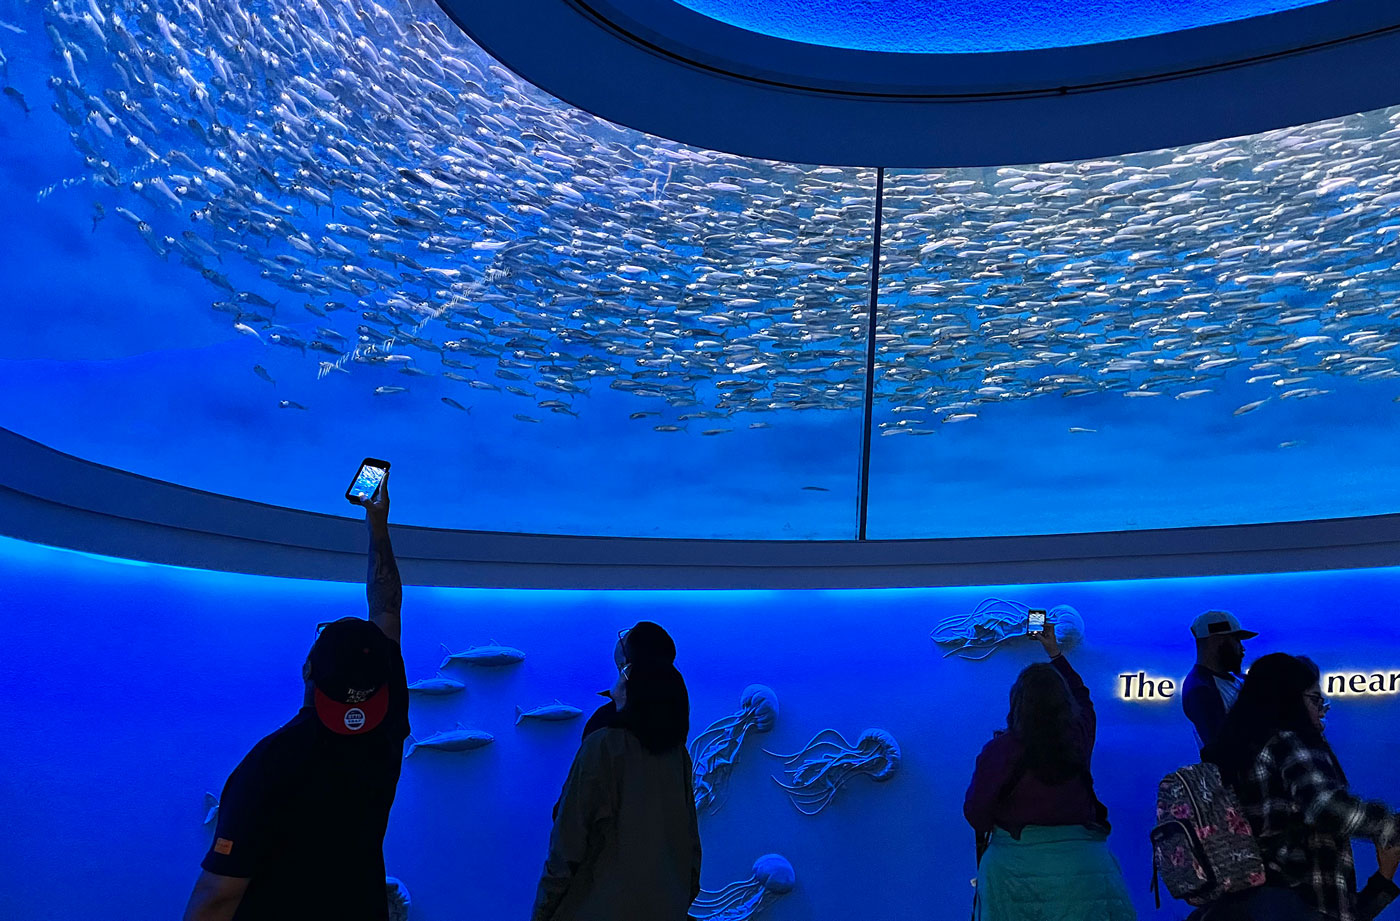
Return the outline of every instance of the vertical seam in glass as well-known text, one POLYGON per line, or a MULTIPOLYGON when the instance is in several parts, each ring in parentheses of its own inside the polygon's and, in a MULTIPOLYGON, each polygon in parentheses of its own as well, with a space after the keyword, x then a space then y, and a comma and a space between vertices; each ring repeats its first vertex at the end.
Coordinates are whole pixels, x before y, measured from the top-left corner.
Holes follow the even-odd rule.
POLYGON ((857 539, 863 541, 867 539, 867 527, 869 488, 869 474, 873 421, 873 401, 875 381, 876 338, 879 274, 880 267, 883 193, 885 168, 878 166, 876 179, 870 296, 867 331, 865 391, 863 429, 858 507, 858 528, 857 539))

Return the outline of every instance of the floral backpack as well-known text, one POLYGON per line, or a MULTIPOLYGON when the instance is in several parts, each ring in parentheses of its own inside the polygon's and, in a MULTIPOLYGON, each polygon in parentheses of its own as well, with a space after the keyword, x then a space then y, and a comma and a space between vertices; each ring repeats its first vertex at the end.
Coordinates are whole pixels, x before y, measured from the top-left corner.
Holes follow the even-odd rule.
POLYGON ((1150 831, 1154 864, 1152 890, 1160 907, 1159 878, 1172 896, 1196 906, 1208 904, 1227 894, 1262 886, 1266 878, 1261 852, 1235 794, 1223 784, 1217 766, 1209 763, 1188 765, 1165 776, 1159 784, 1156 809, 1157 825, 1150 831))

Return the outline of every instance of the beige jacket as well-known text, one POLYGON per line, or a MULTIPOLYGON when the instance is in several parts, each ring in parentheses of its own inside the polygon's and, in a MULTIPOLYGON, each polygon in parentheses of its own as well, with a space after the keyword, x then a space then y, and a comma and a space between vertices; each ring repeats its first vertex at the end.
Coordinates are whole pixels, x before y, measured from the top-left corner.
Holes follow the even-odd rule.
POLYGON ((607 727, 589 734, 578 751, 560 797, 546 861, 531 916, 532 921, 685 921, 691 903, 699 891, 701 851, 693 792, 691 759, 683 745, 661 755, 649 753, 631 731, 607 727))

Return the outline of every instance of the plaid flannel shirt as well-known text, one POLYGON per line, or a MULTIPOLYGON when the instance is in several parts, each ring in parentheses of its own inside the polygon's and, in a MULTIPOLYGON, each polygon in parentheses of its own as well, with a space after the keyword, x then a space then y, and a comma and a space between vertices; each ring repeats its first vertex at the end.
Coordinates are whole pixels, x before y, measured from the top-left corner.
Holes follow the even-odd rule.
POLYGON ((1387 844, 1400 840, 1400 819, 1384 803, 1360 800, 1348 791, 1340 765, 1327 749, 1310 745, 1292 732, 1280 732, 1264 747, 1237 792, 1261 848, 1271 883, 1292 887, 1321 914, 1333 921, 1369 921, 1397 896, 1395 884, 1377 874, 1358 897, 1350 837, 1357 836, 1387 844))

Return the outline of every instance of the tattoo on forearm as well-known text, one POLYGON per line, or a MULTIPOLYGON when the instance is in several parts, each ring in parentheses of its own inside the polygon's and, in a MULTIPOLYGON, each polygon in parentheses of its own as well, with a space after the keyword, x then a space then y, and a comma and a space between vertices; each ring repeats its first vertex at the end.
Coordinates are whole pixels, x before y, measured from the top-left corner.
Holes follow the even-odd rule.
POLYGON ((402 598, 402 586, 399 571, 389 539, 386 534, 372 536, 369 557, 367 584, 367 598, 371 612, 397 613, 401 606, 402 598))

